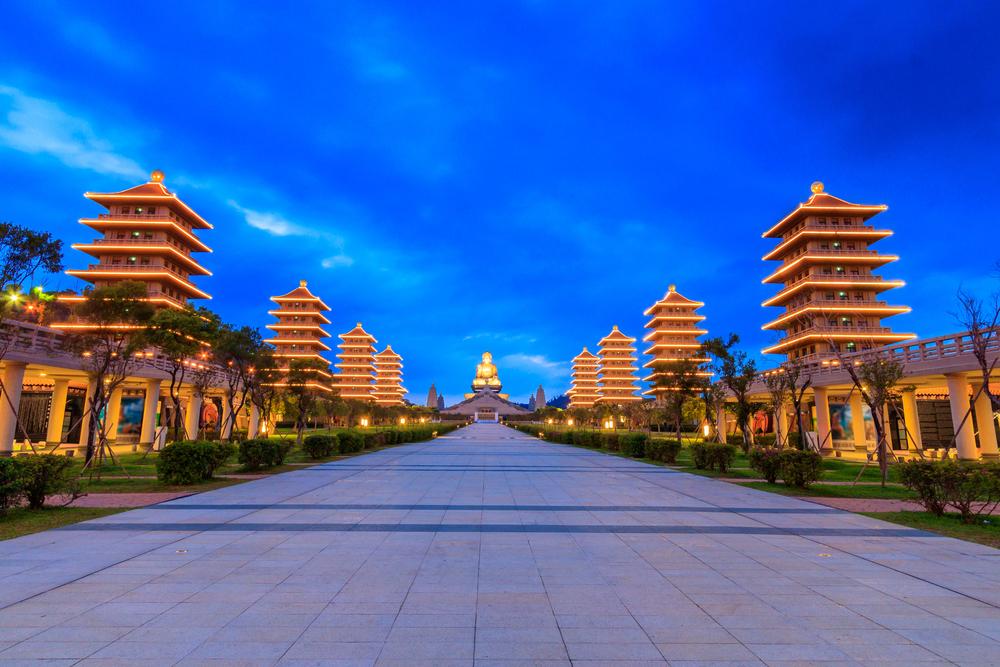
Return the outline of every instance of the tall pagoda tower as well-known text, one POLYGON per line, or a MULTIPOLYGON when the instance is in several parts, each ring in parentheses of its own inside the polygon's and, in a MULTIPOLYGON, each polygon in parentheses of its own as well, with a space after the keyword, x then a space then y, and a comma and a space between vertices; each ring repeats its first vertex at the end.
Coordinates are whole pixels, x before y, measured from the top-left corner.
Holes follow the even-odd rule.
POLYGON ((372 392, 372 397, 377 405, 390 406, 396 406, 403 405, 403 397, 406 393, 406 389, 402 385, 402 357, 392 350, 391 346, 387 346, 383 351, 374 355, 375 382, 372 392))
MULTIPOLYGON (((698 337, 707 334, 707 330, 698 326, 706 318, 696 312, 704 303, 686 298, 676 291, 676 286, 671 284, 665 296, 654 304, 643 313, 651 318, 644 326, 651 331, 642 340, 651 344, 644 354, 652 356, 652 360, 642 366, 651 369, 651 373, 642 380, 654 385, 643 394, 659 397, 670 391, 669 382, 663 386, 654 386, 660 382, 665 382, 664 377, 672 374, 668 371, 658 370, 658 366, 675 362, 688 361, 696 363, 704 363, 710 361, 702 352, 698 337)), ((707 377, 712 374, 707 371, 698 371, 699 375, 707 377)))
MULTIPOLYGON (((274 357, 279 369, 287 370, 292 360, 306 360, 318 362, 324 367, 309 371, 315 378, 315 382, 310 382, 309 386, 329 391, 329 383, 332 377, 328 370, 329 363, 321 354, 332 349, 321 341, 331 335, 320 326, 331 323, 323 313, 331 310, 323 301, 309 290, 305 280, 301 280, 298 287, 287 294, 270 298, 278 307, 267 312, 277 318, 277 322, 266 326, 276 334, 265 341, 275 347, 274 357)), ((286 382, 278 382, 277 386, 283 386, 286 382)))
POLYGON ((360 321, 353 330, 338 336, 342 339, 339 348, 337 367, 340 371, 336 376, 336 387, 341 398, 351 400, 368 401, 372 400, 373 382, 375 369, 374 358, 376 339, 365 331, 360 321))
MULTIPOLYGON (((78 221, 102 235, 88 244, 73 244, 73 248, 93 256, 96 262, 83 269, 65 271, 69 275, 80 278, 99 288, 125 281, 143 282, 147 288, 147 300, 156 307, 185 308, 189 299, 211 299, 210 295, 197 287, 191 277, 212 275, 193 257, 192 253, 212 251, 195 235, 198 230, 213 229, 210 224, 163 185, 164 173, 152 171, 149 182, 115 193, 85 193, 85 197, 105 207, 108 211, 93 217, 82 218, 78 221)), ((86 297, 71 294, 59 297, 62 302, 79 303, 86 297)), ((87 324, 60 323, 53 326, 66 329, 87 329, 87 324)))
POLYGON ((810 198, 764 233, 762 237, 778 239, 778 245, 762 259, 781 261, 781 265, 762 282, 780 284, 782 289, 761 305, 783 307, 785 312, 762 328, 785 332, 779 342, 763 350, 765 354, 786 354, 789 360, 810 363, 821 362, 841 352, 848 354, 914 338, 915 334, 897 333, 882 325, 882 318, 911 311, 909 307, 890 305, 878 297, 881 293, 905 284, 900 280, 887 280, 871 271, 899 259, 894 255, 885 255, 871 249, 876 242, 891 235, 892 231, 874 228, 868 221, 888 208, 884 205, 863 205, 850 203, 824 192, 823 183, 814 182, 810 198))
POLYGON ((598 383, 599 363, 599 357, 590 352, 585 346, 581 352, 572 361, 572 375, 571 388, 568 393, 570 399, 569 408, 587 408, 592 407, 600 396, 598 383))
POLYGON ((638 388, 637 383, 636 349, 633 345, 636 339, 626 335, 615 325, 610 333, 599 342, 600 369, 599 374, 600 396, 597 400, 597 404, 616 404, 642 400, 635 392, 638 388))

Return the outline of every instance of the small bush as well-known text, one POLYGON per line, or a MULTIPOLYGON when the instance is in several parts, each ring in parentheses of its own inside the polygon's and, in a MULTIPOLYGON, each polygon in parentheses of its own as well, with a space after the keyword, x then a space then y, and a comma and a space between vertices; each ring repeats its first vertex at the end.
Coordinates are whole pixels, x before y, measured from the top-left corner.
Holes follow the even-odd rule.
POLYGON ((786 449, 781 452, 779 457, 781 476, 786 485, 801 488, 805 488, 822 477, 823 463, 822 457, 819 453, 812 451, 802 451, 795 449, 786 449))
POLYGON ((602 432, 600 435, 601 447, 610 451, 618 451, 619 447, 619 434, 612 432, 602 432))
POLYGON ((619 448, 622 453, 630 457, 637 458, 645 458, 646 452, 647 436, 643 433, 626 433, 621 436, 619 440, 619 448))
POLYGON ((781 454, 781 450, 771 447, 756 447, 750 451, 748 456, 750 468, 757 472, 769 483, 774 484, 780 476, 782 463, 780 458, 781 454))
POLYGON ((331 456, 338 451, 338 437, 334 434, 318 434, 307 436, 303 442, 303 450, 313 459, 319 459, 331 456))
POLYGON ((228 443, 219 444, 203 441, 179 441, 167 445, 159 454, 156 461, 157 478, 162 482, 175 485, 189 485, 212 478, 216 470, 221 466, 234 454, 236 447, 228 443))
POLYGON ((58 494, 74 493, 77 489, 77 481, 72 470, 72 461, 69 457, 49 454, 21 456, 21 464, 23 472, 23 487, 24 495, 31 509, 43 508, 46 496, 58 494))
POLYGON ((362 437, 359 433, 352 431, 346 431, 339 434, 339 454, 348 454, 362 451, 364 445, 364 441, 362 437))
POLYGON ((728 470, 736 453, 736 448, 730 444, 707 443, 702 442, 692 445, 692 458, 696 468, 706 470, 717 470, 723 474, 728 470))
POLYGON ((646 446, 648 458, 670 464, 675 464, 678 456, 682 448, 682 443, 677 440, 669 439, 667 440, 657 440, 649 441, 646 446))
POLYGON ((0 515, 9 508, 17 506, 24 494, 25 478, 25 471, 20 458, 2 457, 0 461, 0 515))
POLYGON ((239 462, 245 470, 249 471, 280 466, 293 445, 289 442, 260 438, 243 441, 239 446, 239 462))
POLYGON ((978 517, 992 513, 1000 503, 1000 465, 993 463, 958 462, 951 460, 938 461, 913 461, 900 464, 900 478, 904 485, 916 492, 922 505, 930 512, 941 516, 949 505, 959 512, 964 523, 974 523, 978 517))
POLYGON ((755 436, 754 440, 754 444, 759 447, 766 448, 773 448, 776 444, 776 435, 773 433, 763 433, 755 436))

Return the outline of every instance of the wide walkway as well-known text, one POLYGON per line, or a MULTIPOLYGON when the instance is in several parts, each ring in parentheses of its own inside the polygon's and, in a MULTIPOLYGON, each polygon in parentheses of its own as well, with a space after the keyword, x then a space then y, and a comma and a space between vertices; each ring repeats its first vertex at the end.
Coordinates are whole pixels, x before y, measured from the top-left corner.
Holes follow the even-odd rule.
POLYGON ((57 665, 220 664, 360 665, 669 664, 997 664, 1000 660, 1000 552, 804 502, 576 448, 545 443, 496 425, 476 425, 428 443, 403 446, 198 495, 0 544, 0 665, 45 660, 57 665))

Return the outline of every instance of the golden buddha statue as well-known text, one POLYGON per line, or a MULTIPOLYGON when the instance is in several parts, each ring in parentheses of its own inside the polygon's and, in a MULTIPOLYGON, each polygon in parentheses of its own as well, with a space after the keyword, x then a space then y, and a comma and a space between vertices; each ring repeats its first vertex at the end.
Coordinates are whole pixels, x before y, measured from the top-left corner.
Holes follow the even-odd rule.
POLYGON ((496 366, 492 362, 492 354, 489 352, 483 352, 481 363, 477 364, 475 378, 472 383, 472 388, 476 393, 486 388, 498 393, 502 387, 502 385, 498 375, 496 366))

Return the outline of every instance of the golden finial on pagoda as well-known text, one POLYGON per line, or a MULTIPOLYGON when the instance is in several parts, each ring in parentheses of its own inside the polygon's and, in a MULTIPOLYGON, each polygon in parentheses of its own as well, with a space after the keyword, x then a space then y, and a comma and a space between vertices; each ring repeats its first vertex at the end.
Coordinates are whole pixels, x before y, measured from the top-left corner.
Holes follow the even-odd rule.
POLYGON ((814 181, 811 185, 811 192, 814 194, 820 194, 824 192, 824 186, 823 182, 819 181, 814 181))
POLYGON ((674 284, 670 284, 668 287, 668 292, 671 293, 676 292, 676 285, 674 284))
POLYGON ((307 281, 305 280, 300 280, 299 282, 299 286, 303 288, 307 287, 307 281))
POLYGON ((159 170, 152 170, 150 177, 150 182, 155 183, 161 183, 164 181, 165 175, 163 171, 159 170))

